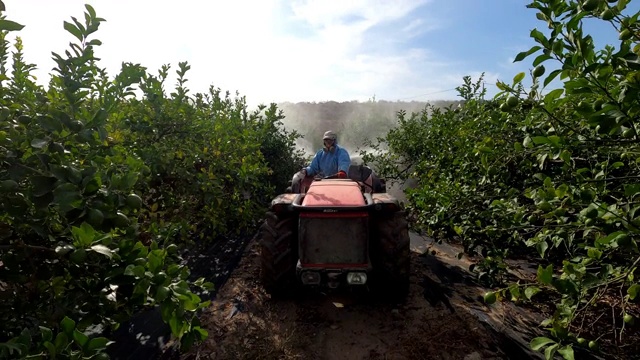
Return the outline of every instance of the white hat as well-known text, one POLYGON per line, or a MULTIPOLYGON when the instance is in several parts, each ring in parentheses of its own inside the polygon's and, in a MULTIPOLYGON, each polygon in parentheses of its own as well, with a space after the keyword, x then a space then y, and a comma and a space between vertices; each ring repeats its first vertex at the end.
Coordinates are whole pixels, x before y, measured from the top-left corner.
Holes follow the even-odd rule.
POLYGON ((329 130, 324 133, 323 140, 330 139, 335 141, 337 137, 335 133, 329 130))

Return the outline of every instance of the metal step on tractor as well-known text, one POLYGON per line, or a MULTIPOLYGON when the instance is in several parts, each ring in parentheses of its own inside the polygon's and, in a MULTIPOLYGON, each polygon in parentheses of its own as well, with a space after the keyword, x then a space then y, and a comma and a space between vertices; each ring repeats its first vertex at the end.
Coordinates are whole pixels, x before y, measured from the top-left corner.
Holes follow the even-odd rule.
POLYGON ((410 247, 408 227, 403 207, 397 199, 387 193, 384 180, 379 179, 369 166, 351 165, 346 179, 338 179, 336 175, 324 177, 305 177, 302 172, 296 174, 289 189, 272 200, 259 234, 261 253, 261 281, 267 292, 276 295, 296 289, 300 286, 335 289, 347 287, 373 290, 377 290, 396 299, 403 299, 408 292, 410 268, 410 247))

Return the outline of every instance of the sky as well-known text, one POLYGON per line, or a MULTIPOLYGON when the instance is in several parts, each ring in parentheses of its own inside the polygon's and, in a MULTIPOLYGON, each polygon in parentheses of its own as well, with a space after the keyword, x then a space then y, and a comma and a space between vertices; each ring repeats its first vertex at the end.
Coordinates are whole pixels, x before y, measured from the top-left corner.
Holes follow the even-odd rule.
MULTIPOLYGON (((141 63, 154 75, 163 64, 170 64, 174 75, 180 61, 186 61, 191 65, 187 85, 192 92, 207 92, 210 86, 245 96, 250 105, 280 102, 366 101, 372 99, 394 101, 421 101, 459 99, 456 89, 466 74, 476 80, 484 71, 489 95, 496 94, 495 80, 510 81, 518 72, 531 70, 533 57, 513 64, 515 54, 536 44, 529 34, 532 29, 546 30, 546 24, 536 19, 536 10, 525 8, 529 1, 517 0, 189 0, 175 1, 153 0, 3 0, 6 6, 5 17, 26 26, 16 34, 23 39, 26 61, 37 65, 38 82, 45 85, 54 66, 50 52, 63 53, 74 38, 63 29, 63 21, 70 21, 72 16, 84 21, 84 4, 92 4, 98 16, 107 19, 93 36, 104 43, 95 50, 101 65, 112 77, 117 74, 123 62, 141 63)), ((617 34, 605 23, 590 28, 598 44, 617 42, 617 34)), ((633 0, 629 7, 638 11, 639 0, 633 0)), ((173 86, 176 78, 172 75, 168 85, 173 86)))

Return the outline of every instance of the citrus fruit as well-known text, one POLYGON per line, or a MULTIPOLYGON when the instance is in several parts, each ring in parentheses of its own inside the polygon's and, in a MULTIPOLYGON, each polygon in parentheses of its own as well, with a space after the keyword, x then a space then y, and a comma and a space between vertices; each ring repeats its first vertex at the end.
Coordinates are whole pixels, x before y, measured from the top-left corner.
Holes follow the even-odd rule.
POLYGON ((127 216, 121 212, 117 212, 117 213, 113 221, 116 226, 117 227, 122 228, 126 228, 129 224, 130 222, 127 216))
POLYGON ((628 314, 625 314, 623 318, 625 324, 632 325, 634 324, 635 320, 635 319, 632 315, 628 314))
POLYGON ((141 197, 136 194, 129 194, 126 199, 126 204, 129 208, 134 209, 140 209, 143 203, 141 197))
POLYGON ((496 294, 495 292, 487 292, 486 294, 485 292, 484 299, 485 303, 490 305, 494 303, 495 303, 496 299, 497 299, 496 294))
POLYGON ((604 20, 608 21, 613 19, 615 15, 613 11, 610 9, 605 9, 601 14, 601 18, 604 20))
POLYGON ((538 65, 538 66, 534 68, 533 72, 533 76, 535 77, 539 77, 543 75, 544 75, 545 71, 545 67, 542 65, 538 65))
POLYGON ((87 221, 90 225, 94 226, 98 226, 102 224, 104 220, 104 216, 101 210, 95 209, 91 209, 90 208, 87 214, 87 221))
POLYGON ((590 11, 594 10, 599 7, 600 1, 598 0, 587 0, 583 2, 582 6, 585 11, 590 11))

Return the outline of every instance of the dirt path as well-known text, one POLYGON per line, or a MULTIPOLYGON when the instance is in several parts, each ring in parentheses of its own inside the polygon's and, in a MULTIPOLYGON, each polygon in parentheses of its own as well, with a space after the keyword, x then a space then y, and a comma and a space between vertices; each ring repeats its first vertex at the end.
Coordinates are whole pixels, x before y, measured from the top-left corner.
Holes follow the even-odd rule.
POLYGON ((474 285, 469 276, 456 263, 464 266, 464 260, 458 260, 451 248, 442 247, 434 256, 423 248, 414 247, 410 293, 406 303, 397 305, 378 301, 366 293, 337 293, 329 294, 306 292, 283 299, 272 299, 263 292, 258 280, 259 276, 258 247, 256 241, 251 241, 239 265, 219 292, 211 307, 201 318, 210 335, 205 343, 182 356, 183 359, 449 359, 497 359, 538 357, 524 348, 527 342, 519 340, 517 334, 511 337, 505 335, 503 323, 507 317, 516 321, 532 322, 522 315, 507 315, 507 309, 501 305, 486 308, 481 299, 484 290, 474 285))

